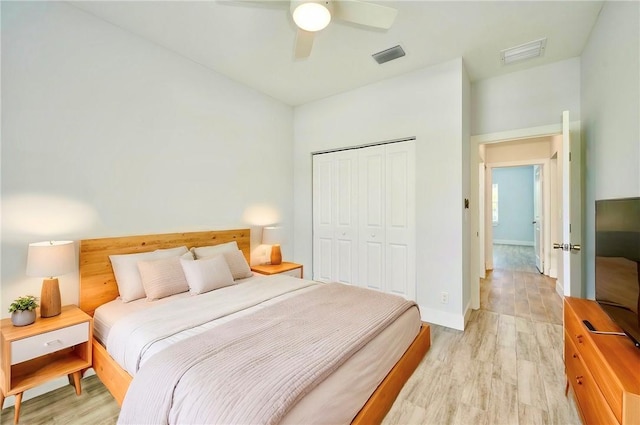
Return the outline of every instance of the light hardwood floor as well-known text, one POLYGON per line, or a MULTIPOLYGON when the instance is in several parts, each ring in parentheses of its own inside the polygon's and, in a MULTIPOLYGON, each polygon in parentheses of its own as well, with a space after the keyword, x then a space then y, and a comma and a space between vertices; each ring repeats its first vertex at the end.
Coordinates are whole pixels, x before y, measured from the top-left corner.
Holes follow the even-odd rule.
POLYGON ((508 245, 502 244, 493 244, 493 265, 494 269, 521 271, 534 273, 538 273, 535 263, 535 252, 533 246, 508 245))
MULTIPOLYGON (((494 270, 481 283, 481 309, 473 312, 465 332, 432 325, 432 347, 404 388, 386 418, 383 424, 462 424, 466 425, 581 424, 572 399, 564 396, 565 379, 562 358, 562 313, 561 300, 554 290, 555 281, 539 274, 508 270, 494 270)), ((83 381, 83 394, 78 398, 71 387, 62 388, 23 403, 21 418, 22 424, 113 424, 117 420, 118 406, 94 375, 83 381)), ((2 425, 12 423, 13 407, 2 410, 2 425)))
POLYGON ((581 424, 572 398, 564 396, 565 381, 562 354, 562 309, 561 298, 555 291, 555 280, 539 274, 505 269, 489 272, 486 279, 481 280, 481 309, 473 312, 464 332, 432 325, 432 347, 417 370, 407 383, 386 418, 383 424, 521 424, 581 424))

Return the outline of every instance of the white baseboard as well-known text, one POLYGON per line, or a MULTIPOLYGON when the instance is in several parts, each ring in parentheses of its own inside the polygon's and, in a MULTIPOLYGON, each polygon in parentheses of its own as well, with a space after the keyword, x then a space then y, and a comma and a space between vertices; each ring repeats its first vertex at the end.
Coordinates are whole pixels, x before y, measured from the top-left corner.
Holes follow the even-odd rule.
POLYGON ((534 246, 534 242, 532 241, 528 241, 508 240, 502 240, 494 239, 492 244, 508 245, 529 246, 534 246))
POLYGON ((459 330, 464 330, 465 322, 465 315, 459 314, 454 314, 435 309, 427 308, 423 306, 420 306, 421 320, 427 322, 459 330))
MULTIPOLYGON (((70 385, 67 376, 64 376, 47 382, 39 386, 26 390, 23 394, 22 402, 39 396, 63 387, 67 385, 70 385)), ((14 406, 15 404, 15 397, 8 396, 5 400, 4 406, 0 406, 0 408, 14 406)), ((87 370, 83 377, 84 378, 91 376, 96 374, 92 368, 87 370)))
POLYGON ((564 299, 564 289, 562 284, 558 279, 556 282, 556 291, 562 299, 563 297, 564 299))
POLYGON ((470 300, 466 307, 464 317, 464 327, 466 327, 466 325, 468 322, 470 318, 470 316, 473 310, 471 301, 470 300))

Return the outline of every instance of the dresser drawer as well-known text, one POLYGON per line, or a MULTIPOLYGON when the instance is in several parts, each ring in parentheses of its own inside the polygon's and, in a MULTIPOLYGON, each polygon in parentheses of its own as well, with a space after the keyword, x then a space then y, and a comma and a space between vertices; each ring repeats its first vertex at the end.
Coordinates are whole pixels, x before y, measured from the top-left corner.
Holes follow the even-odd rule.
POLYGON ((622 420, 622 403, 623 391, 611 369, 605 366, 605 363, 597 351, 595 347, 594 339, 601 338, 619 338, 615 336, 590 334, 584 323, 578 319, 571 309, 565 305, 565 312, 564 316, 565 326, 565 337, 571 341, 581 357, 582 360, 598 384, 601 392, 608 402, 613 412, 620 423, 622 420))
POLYGON ((11 344, 11 365, 16 364, 69 347, 88 341, 89 335, 89 322, 84 322, 75 325, 13 341, 11 344))
POLYGON ((612 424, 612 425, 621 423, 613 413, 610 407, 585 364, 580 352, 569 338, 569 335, 565 335, 565 361, 567 378, 576 395, 579 409, 583 417, 585 424, 597 424, 601 425, 612 424))
POLYGON ((284 272, 278 274, 290 276, 298 278, 302 278, 301 272, 302 270, 301 268, 298 268, 284 272))

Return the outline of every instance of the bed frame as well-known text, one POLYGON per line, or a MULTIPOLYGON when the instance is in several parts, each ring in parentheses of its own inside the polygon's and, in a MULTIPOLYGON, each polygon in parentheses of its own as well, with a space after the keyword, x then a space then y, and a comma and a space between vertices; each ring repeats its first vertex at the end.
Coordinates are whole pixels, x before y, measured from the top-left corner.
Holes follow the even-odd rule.
MULTIPOLYGON (((250 265, 250 229, 227 230, 133 236, 80 240, 80 308, 92 316, 97 307, 118 297, 119 293, 108 255, 144 252, 180 246, 195 247, 214 245, 236 241, 250 265)), ((430 327, 424 322, 416 338, 369 399, 351 423, 356 425, 375 424, 380 423, 388 412, 405 383, 414 371, 430 347, 430 327)), ((94 338, 92 342, 93 354, 93 367, 99 378, 121 406, 132 377, 116 363, 107 352, 104 346, 94 338)))

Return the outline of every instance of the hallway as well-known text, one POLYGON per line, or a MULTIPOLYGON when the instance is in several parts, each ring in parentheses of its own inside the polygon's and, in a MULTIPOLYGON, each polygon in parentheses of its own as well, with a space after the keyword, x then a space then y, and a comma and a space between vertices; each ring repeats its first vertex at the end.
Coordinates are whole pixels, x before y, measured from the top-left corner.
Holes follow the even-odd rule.
POLYGON ((535 273, 539 273, 539 272, 535 264, 535 255, 533 246, 510 245, 497 244, 493 244, 493 263, 494 269, 526 272, 535 273))

